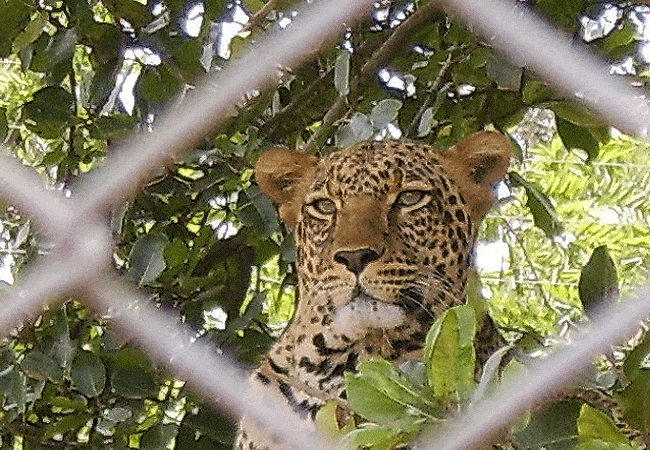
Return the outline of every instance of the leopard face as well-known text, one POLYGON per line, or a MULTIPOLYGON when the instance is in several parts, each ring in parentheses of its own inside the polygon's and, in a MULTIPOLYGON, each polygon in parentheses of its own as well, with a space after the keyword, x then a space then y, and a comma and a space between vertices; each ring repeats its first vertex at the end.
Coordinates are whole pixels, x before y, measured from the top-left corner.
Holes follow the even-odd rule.
MULTIPOLYGON (((477 227, 494 200, 493 187, 504 176, 509 163, 510 145, 507 138, 495 132, 481 132, 470 136, 444 153, 416 142, 364 142, 319 159, 287 149, 275 149, 264 153, 256 165, 256 177, 261 189, 277 203, 282 220, 294 231, 296 241, 299 301, 294 318, 255 375, 256 382, 270 386, 302 416, 312 416, 326 400, 344 396, 344 372, 355 370, 359 361, 379 356, 395 361, 410 358, 421 349, 429 326, 442 311, 464 301, 477 227)), ((238 448, 275 448, 271 445, 259 445, 260 437, 251 437, 250 426, 245 425, 238 448)))
POLYGON ((424 325, 452 304, 462 301, 466 276, 476 229, 471 210, 455 182, 444 170, 441 159, 430 148, 408 143, 375 143, 358 145, 320 161, 317 172, 305 195, 296 222, 296 243, 301 296, 306 299, 300 306, 297 317, 309 316, 309 320, 322 326, 333 325, 348 337, 353 333, 360 338, 364 331, 374 328, 394 328, 393 322, 404 322, 407 315, 417 312, 424 325))

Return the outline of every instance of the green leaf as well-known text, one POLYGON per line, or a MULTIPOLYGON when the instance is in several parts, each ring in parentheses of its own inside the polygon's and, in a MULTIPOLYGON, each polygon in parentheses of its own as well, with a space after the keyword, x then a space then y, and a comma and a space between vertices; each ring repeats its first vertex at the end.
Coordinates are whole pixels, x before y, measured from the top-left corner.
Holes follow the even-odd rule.
POLYGON ((25 45, 33 43, 37 39, 38 39, 43 32, 49 17, 48 13, 44 11, 39 11, 19 35, 13 40, 13 52, 19 52, 25 45))
POLYGON ((573 450, 636 450, 636 447, 627 444, 621 443, 612 443, 603 441, 598 439, 596 439, 577 445, 573 450))
POLYGON ((354 427, 354 421, 350 415, 349 419, 347 423, 340 423, 339 411, 341 410, 340 404, 332 399, 324 404, 318 411, 315 418, 315 422, 318 429, 327 435, 334 438, 341 437, 343 433, 351 431, 354 427))
POLYGON ((426 136, 430 133, 433 126, 437 124, 437 122, 434 118, 433 106, 428 108, 426 108, 421 117, 418 126, 418 138, 426 136))
POLYGON ((406 414, 407 407, 403 404, 391 398, 374 385, 373 380, 361 373, 355 374, 347 373, 345 377, 348 402, 351 409, 361 416, 370 421, 380 423, 391 423, 406 414))
POLYGON ((2 107, 0 107, 0 143, 2 143, 6 138, 9 130, 8 127, 8 123, 6 113, 6 108, 2 107))
POLYGON ((350 90, 349 85, 350 57, 350 52, 344 49, 341 49, 338 54, 336 60, 334 70, 334 85, 339 95, 344 96, 348 95, 350 90))
POLYGON ((32 9, 29 2, 17 0, 8 0, 2 2, 2 6, 0 6, 0 16, 3 20, 0 20, 0 36, 3 36, 0 40, 0 58, 4 58, 8 57, 12 50, 12 42, 24 29, 26 24, 29 22, 32 9))
POLYGON ((355 113, 348 123, 338 128, 335 134, 335 141, 337 146, 343 148, 353 145, 364 140, 370 139, 374 131, 371 123, 369 119, 365 114, 359 113, 355 113))
POLYGON ((534 222, 537 227, 543 230, 547 237, 551 237, 557 234, 562 230, 562 226, 557 218, 555 210, 548 197, 542 192, 538 186, 525 180, 514 171, 509 173, 510 179, 514 186, 524 187, 527 195, 527 206, 533 216, 534 222))
POLYGON ((163 450, 167 449, 177 433, 177 427, 172 424, 159 424, 145 431, 142 436, 140 443, 140 450, 163 450))
POLYGON ((56 407, 65 410, 81 410, 85 409, 88 405, 88 401, 84 396, 76 394, 70 394, 70 397, 60 396, 56 396, 50 399, 49 402, 52 407, 56 407))
POLYGON ((95 397, 101 394, 104 389, 106 381, 106 370, 104 365, 98 356, 90 352, 80 351, 75 357, 73 361, 70 376, 75 386, 81 393, 87 397, 95 397))
POLYGON ((629 383, 624 389, 615 395, 618 403, 621 408, 625 422, 644 433, 650 431, 650 364, 648 364, 648 356, 650 353, 650 333, 646 333, 643 339, 626 358, 623 365, 624 371, 629 383))
POLYGON ((4 370, 0 373, 0 393, 4 394, 6 398, 5 409, 14 409, 14 414, 20 414, 25 412, 27 396, 26 382, 26 378, 22 372, 17 369, 15 365, 13 365, 9 368, 4 370))
POLYGON ((593 313, 617 301, 619 297, 619 291, 617 271, 613 261, 608 251, 607 245, 602 245, 595 249, 586 265, 582 268, 578 286, 579 297, 581 301, 583 308, 588 317, 592 318, 593 313))
POLYGON ((61 383, 63 378, 63 370, 55 360, 54 358, 39 351, 33 350, 27 354, 21 363, 22 368, 28 376, 38 379, 46 379, 46 378, 55 383, 61 383))
POLYGON ((341 444, 344 449, 352 450, 361 448, 380 449, 388 449, 393 447, 395 433, 392 429, 388 427, 369 426, 367 427, 353 430, 344 437, 341 444))
POLYGON ((23 115, 35 123, 31 125, 34 131, 45 137, 50 138, 60 137, 63 129, 68 126, 73 122, 74 106, 75 99, 68 91, 58 86, 50 86, 42 89, 33 94, 33 100, 25 104, 23 108, 23 115))
POLYGON ((560 401, 549 406, 540 411, 533 413, 526 428, 515 434, 517 442, 531 449, 564 450, 569 450, 576 446, 578 442, 578 432, 576 422, 580 414, 581 402, 575 401, 560 401))
POLYGON ((606 37, 601 42, 601 47, 605 55, 609 55, 615 48, 626 46, 638 39, 638 35, 637 28, 630 21, 626 21, 620 28, 614 30, 606 37))
POLYGON ((163 103, 179 94, 184 85, 184 80, 180 79, 178 74, 173 73, 169 66, 164 64, 156 67, 145 67, 135 86, 135 92, 141 97, 149 102, 158 103, 163 103))
POLYGON ((489 78, 496 82, 499 89, 514 91, 520 91, 521 85, 523 71, 522 67, 515 65, 506 57, 499 53, 492 53, 488 58, 486 64, 486 72, 489 78))
POLYGON ((583 403, 577 423, 578 434, 581 442, 585 442, 594 439, 598 439, 610 443, 620 443, 629 444, 628 438, 620 432, 611 418, 599 410, 583 403))
POLYGON ((166 246, 164 252, 164 256, 166 263, 168 267, 175 267, 185 262, 189 253, 189 248, 183 240, 179 238, 174 238, 169 245, 166 246))
POLYGON ((135 399, 151 397, 155 397, 159 390, 157 382, 157 378, 153 367, 148 359, 134 349, 126 347, 120 350, 115 357, 110 377, 111 388, 116 394, 126 398, 135 399))
POLYGON ((576 125, 584 127, 598 127, 604 125, 603 121, 592 114, 582 106, 568 101, 548 101, 539 105, 540 107, 552 110, 555 113, 556 117, 576 125))
POLYGON ((587 161, 590 161, 598 157, 599 151, 599 143, 587 128, 581 126, 575 125, 570 122, 556 117, 557 130, 564 146, 568 149, 575 149, 575 148, 584 150, 588 156, 587 161))
POLYGON ((473 342, 476 331, 476 317, 472 307, 465 305, 460 305, 447 310, 434 324, 427 334, 424 355, 429 384, 437 398, 446 403, 457 402, 468 398, 475 386, 474 378, 475 366, 475 352, 473 342))
POLYGON ((572 31, 578 20, 578 15, 584 10, 585 0, 538 0, 536 3, 536 8, 546 17, 560 27, 572 31))
POLYGON ((135 282, 139 285, 144 285, 153 282, 162 272, 166 267, 164 256, 164 251, 169 242, 165 235, 157 233, 152 233, 140 236, 133 246, 129 258, 130 266, 127 275, 135 282))
POLYGON ((381 130, 398 117, 399 111, 403 104, 402 101, 395 99, 384 99, 377 104, 372 110, 369 119, 374 128, 381 130))
POLYGON ((44 435, 44 439, 50 439, 57 435, 61 435, 69 431, 77 430, 85 424, 91 417, 91 415, 87 413, 81 413, 77 414, 72 414, 64 416, 56 422, 46 427, 44 435))

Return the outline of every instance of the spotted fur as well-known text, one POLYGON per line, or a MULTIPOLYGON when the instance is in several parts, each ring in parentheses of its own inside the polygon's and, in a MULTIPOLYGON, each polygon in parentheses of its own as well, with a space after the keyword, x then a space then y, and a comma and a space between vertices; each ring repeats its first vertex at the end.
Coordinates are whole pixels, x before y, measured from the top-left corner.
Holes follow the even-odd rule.
MULTIPOLYGON (((395 361, 416 357, 423 347, 426 331, 441 312, 464 301, 477 227, 494 200, 493 187, 505 174, 510 156, 509 141, 499 133, 481 132, 470 136, 444 153, 417 142, 363 142, 320 159, 285 149, 275 149, 264 153, 256 166, 256 177, 261 189, 277 203, 283 221, 294 230, 296 240, 299 300, 294 319, 268 354, 252 379, 255 384, 267 386, 309 422, 327 399, 344 398, 344 372, 354 372, 359 362, 376 356, 395 361)), ((236 447, 242 450, 283 448, 253 423, 244 418, 236 447)))

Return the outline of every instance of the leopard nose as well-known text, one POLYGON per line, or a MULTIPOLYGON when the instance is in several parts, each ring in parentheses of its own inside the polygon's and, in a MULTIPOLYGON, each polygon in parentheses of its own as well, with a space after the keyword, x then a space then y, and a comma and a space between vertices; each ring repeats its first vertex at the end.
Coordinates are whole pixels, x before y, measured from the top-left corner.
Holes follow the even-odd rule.
POLYGON ((361 249, 350 251, 339 251, 335 253, 334 258, 335 261, 345 265, 349 271, 358 276, 367 266, 371 262, 380 258, 381 254, 375 250, 370 248, 361 249))

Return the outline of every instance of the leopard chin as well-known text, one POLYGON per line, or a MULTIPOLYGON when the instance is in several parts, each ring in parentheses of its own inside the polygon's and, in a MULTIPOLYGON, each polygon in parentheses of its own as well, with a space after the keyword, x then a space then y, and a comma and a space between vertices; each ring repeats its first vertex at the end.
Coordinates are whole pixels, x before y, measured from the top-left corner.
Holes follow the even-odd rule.
POLYGON ((335 309, 331 326, 333 331, 354 340, 362 338, 372 329, 391 329, 399 326, 403 324, 406 318, 406 312, 405 308, 397 304, 385 302, 379 299, 370 296, 362 292, 358 292, 344 305, 335 309))

